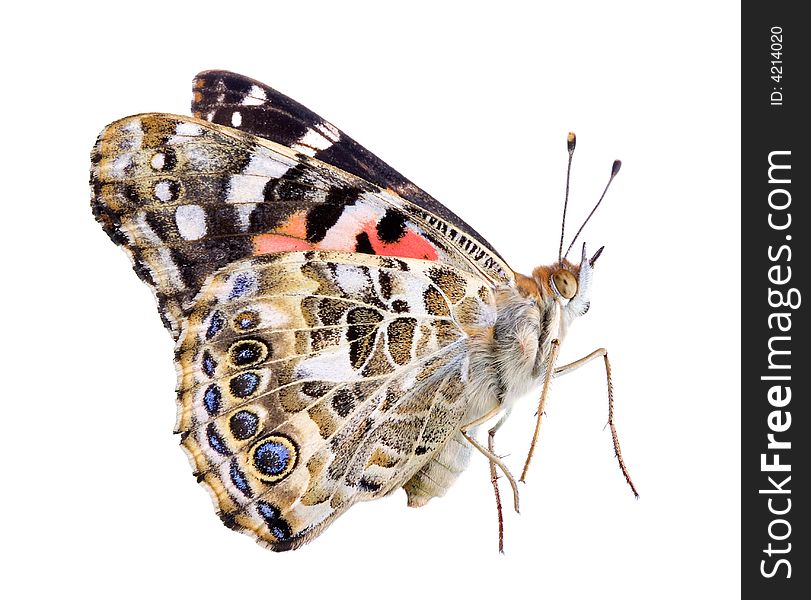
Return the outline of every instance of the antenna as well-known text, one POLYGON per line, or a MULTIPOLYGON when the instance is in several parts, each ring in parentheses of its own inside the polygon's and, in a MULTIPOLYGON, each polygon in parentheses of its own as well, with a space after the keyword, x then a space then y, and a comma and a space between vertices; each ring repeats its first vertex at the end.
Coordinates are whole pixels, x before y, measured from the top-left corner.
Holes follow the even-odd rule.
POLYGON ((573 131, 568 133, 567 140, 567 146, 569 155, 566 180, 566 186, 564 206, 562 218, 561 233, 559 252, 559 264, 562 260, 562 250, 564 239, 565 225, 568 201, 570 184, 570 177, 573 154, 576 144, 576 137, 573 131))
MULTIPOLYGON (((615 160, 612 166, 612 169, 610 177, 600 198, 577 232, 563 257, 564 258, 566 257, 577 239, 585 226, 601 203, 611 183, 620 170, 621 166, 621 160, 615 160)), ((592 260, 596 260, 596 258, 592 260)))

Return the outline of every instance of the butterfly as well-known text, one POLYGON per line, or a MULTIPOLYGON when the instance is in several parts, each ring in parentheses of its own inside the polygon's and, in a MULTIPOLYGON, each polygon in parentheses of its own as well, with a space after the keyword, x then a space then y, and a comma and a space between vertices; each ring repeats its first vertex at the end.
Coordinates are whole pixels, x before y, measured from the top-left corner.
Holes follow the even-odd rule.
MULTIPOLYGON (((107 235, 130 256, 135 272, 154 291, 162 321, 175 340, 178 410, 176 428, 198 481, 209 490, 224 524, 277 551, 294 549, 313 539, 356 502, 377 499, 404 487, 409 506, 418 507, 445 493, 465 468, 474 447, 488 457, 502 527, 497 468, 507 476, 518 502, 515 480, 493 448, 493 437, 521 394, 542 385, 535 438, 551 379, 601 356, 605 361, 609 385, 609 421, 620 466, 633 490, 615 435, 608 355, 600 350, 570 365, 556 366, 557 352, 570 324, 588 310, 593 267, 602 250, 573 264, 560 251, 558 261, 526 275, 515 273, 489 243, 467 223, 324 119, 266 85, 235 73, 207 70, 194 78, 192 117, 158 113, 134 115, 109 124, 99 136, 91 154, 92 210, 107 235), (497 417, 486 447, 475 439, 476 428, 497 417)), ((575 138, 569 135, 570 166, 575 138)))

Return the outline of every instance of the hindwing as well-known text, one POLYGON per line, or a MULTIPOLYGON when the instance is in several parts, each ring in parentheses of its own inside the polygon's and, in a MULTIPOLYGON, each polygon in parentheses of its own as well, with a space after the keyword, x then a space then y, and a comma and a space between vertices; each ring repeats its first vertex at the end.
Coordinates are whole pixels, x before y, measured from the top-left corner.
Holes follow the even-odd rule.
POLYGON ((199 480, 209 489, 226 525, 250 534, 274 550, 288 550, 307 542, 355 502, 381 497, 404 485, 456 432, 469 403, 465 391, 470 338, 494 326, 495 307, 489 285, 480 277, 451 266, 423 260, 312 251, 273 254, 237 261, 210 277, 203 286, 177 346, 178 390, 178 429, 199 480))

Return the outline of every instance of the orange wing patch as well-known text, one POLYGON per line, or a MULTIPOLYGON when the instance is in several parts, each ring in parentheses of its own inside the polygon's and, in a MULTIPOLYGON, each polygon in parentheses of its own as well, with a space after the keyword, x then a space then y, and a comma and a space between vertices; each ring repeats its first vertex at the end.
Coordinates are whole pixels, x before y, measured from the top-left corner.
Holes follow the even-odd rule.
POLYGON ((355 216, 335 224, 332 232, 318 242, 307 240, 307 211, 298 211, 288 217, 286 221, 272 232, 257 235, 253 237, 254 256, 282 252, 314 250, 353 252, 403 258, 411 258, 435 261, 440 259, 439 253, 436 247, 410 224, 405 225, 400 236, 395 240, 382 240, 379 231, 379 220, 372 215, 364 215, 372 218, 360 219, 355 216))

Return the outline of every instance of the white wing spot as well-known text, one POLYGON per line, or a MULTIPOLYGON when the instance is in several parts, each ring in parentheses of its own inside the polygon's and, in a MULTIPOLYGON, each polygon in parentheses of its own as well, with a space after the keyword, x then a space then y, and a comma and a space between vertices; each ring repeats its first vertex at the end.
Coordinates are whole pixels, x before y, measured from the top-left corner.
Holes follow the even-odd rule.
POLYGON ((303 154, 313 157, 317 151, 326 149, 335 142, 319 131, 310 128, 297 142, 290 146, 303 154))
POLYGON ((248 94, 243 99, 241 103, 244 106, 254 106, 261 105, 266 102, 267 98, 264 90, 258 86, 253 85, 250 90, 248 94))
POLYGON ((242 122, 242 118, 241 115, 239 111, 234 111, 231 116, 231 123, 233 127, 240 127, 242 122))
POLYGON ((130 134, 139 134, 143 132, 140 120, 134 119, 124 125, 121 129, 124 132, 130 134))
MULTIPOLYGON (((355 252, 356 235, 363 230, 368 222, 377 222, 385 215, 385 209, 373 199, 371 203, 364 203, 347 206, 336 223, 330 228, 322 242, 323 246, 338 251, 355 252)), ((367 194, 363 194, 360 198, 364 198, 367 194)))
POLYGON ((283 311, 277 310, 267 304, 262 304, 255 308, 260 314, 262 327, 269 328, 280 328, 288 324, 289 318, 283 311))
MULTIPOLYGON (((216 169, 218 164, 221 164, 222 158, 216 154, 216 149, 206 144, 201 144, 197 143, 193 144, 189 143, 183 147, 183 152, 188 163, 193 167, 202 171, 212 170, 216 169)), ((170 143, 178 143, 183 144, 184 142, 177 137, 173 137, 170 143)))
POLYGON ((169 181, 160 181, 155 185, 154 190, 154 194, 157 199, 163 202, 168 202, 173 199, 172 194, 170 183, 169 181))
POLYGON ((202 127, 196 124, 187 122, 180 122, 176 127, 176 134, 179 136, 200 136, 202 133, 202 127))
POLYGON ((226 202, 231 203, 251 203, 262 202, 264 198, 264 189, 270 178, 257 176, 241 175, 232 175, 228 185, 228 194, 226 198, 226 202))
POLYGON ((123 178, 126 170, 132 166, 132 155, 128 153, 126 154, 122 154, 116 157, 113 161, 110 168, 110 175, 115 178, 123 178))
POLYGON ((368 287, 369 282, 361 269, 347 265, 340 264, 336 266, 336 279, 339 283, 340 287, 348 294, 353 295, 361 292, 368 287))
POLYGON ((143 142, 143 131, 141 121, 138 119, 131 120, 121 127, 121 131, 124 135, 120 138, 119 145, 121 150, 134 150, 141 147, 143 142))
POLYGON ((165 154, 160 152, 155 154, 152 158, 150 162, 151 167, 156 171, 160 171, 164 168, 165 162, 165 154))
POLYGON ((240 225, 241 231, 246 232, 250 226, 250 217, 257 205, 256 203, 241 203, 234 206, 240 225))
POLYGON ((164 287, 174 291, 183 289, 184 285, 177 266, 164 242, 147 223, 145 213, 140 213, 134 220, 132 226, 125 229, 131 240, 141 237, 151 243, 158 251, 158 257, 146 262, 147 267, 157 283, 156 287, 160 288, 164 287))
POLYGON ((317 129, 328 139, 334 143, 340 140, 340 134, 339 130, 329 123, 326 122, 316 123, 315 128, 317 129))
POLYGON ((291 148, 300 153, 313 158, 317 150, 311 147, 296 143, 291 144, 291 148))
POLYGON ((296 366, 294 372, 296 378, 303 379, 309 378, 337 382, 352 380, 356 375, 355 370, 350 363, 349 354, 343 347, 332 351, 322 351, 322 353, 303 360, 296 366))
POLYGON ((175 219, 178 230, 182 238, 188 241, 196 240, 201 238, 206 234, 207 228, 205 212, 201 206, 192 204, 178 207, 175 214, 175 219))
POLYGON ((267 150, 258 148, 252 156, 250 161, 242 174, 233 175, 230 179, 226 201, 231 203, 258 202, 264 201, 264 188, 269 180, 281 178, 288 170, 296 164, 294 160, 279 154, 272 154, 267 150))

